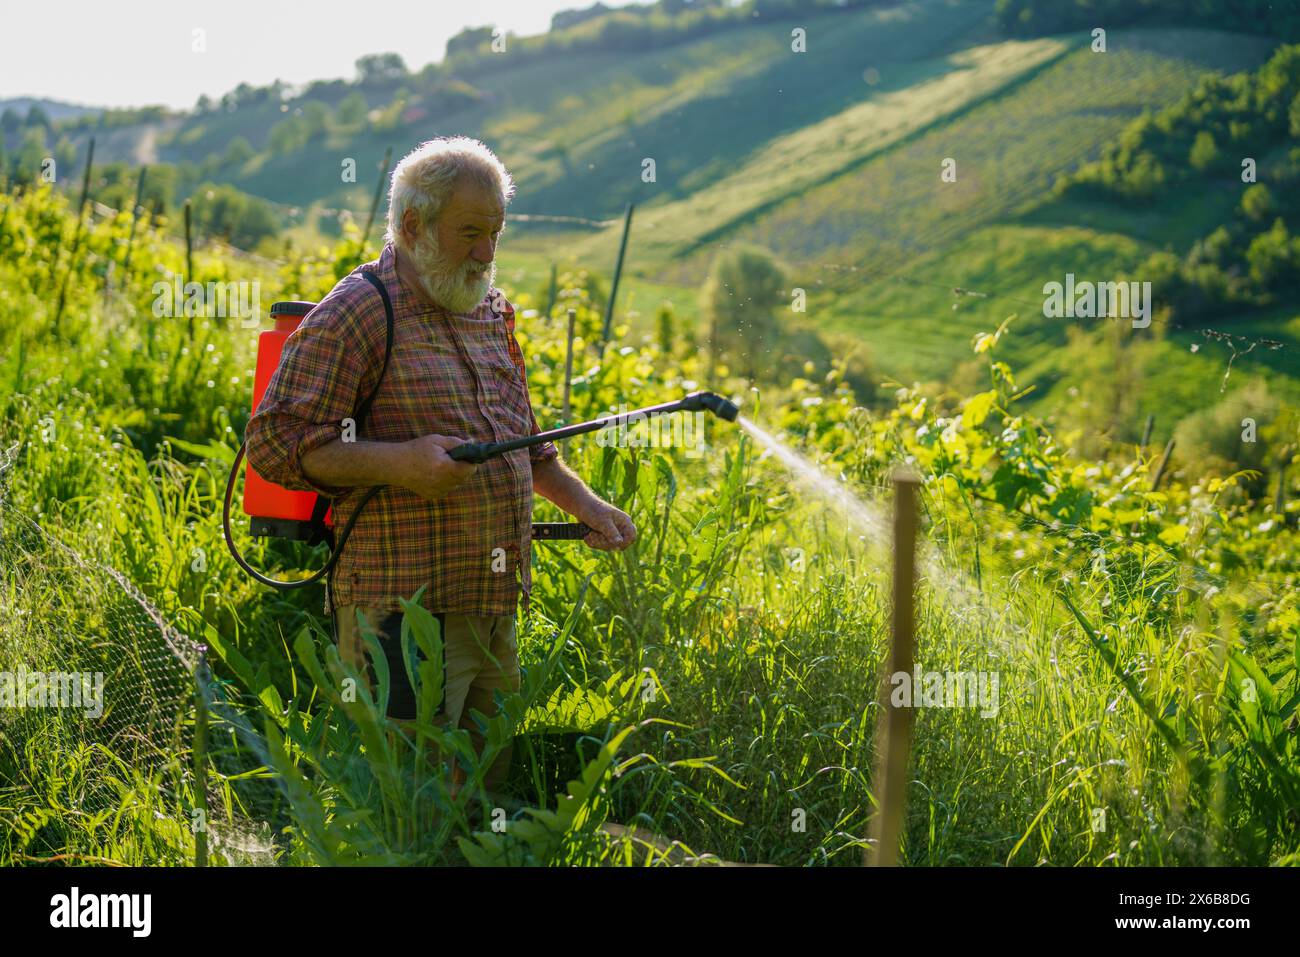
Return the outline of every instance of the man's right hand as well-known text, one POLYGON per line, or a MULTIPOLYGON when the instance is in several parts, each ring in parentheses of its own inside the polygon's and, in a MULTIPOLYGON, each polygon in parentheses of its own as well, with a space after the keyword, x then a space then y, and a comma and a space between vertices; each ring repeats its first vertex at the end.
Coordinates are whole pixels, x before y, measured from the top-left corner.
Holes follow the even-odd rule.
POLYGON ((436 434, 429 434, 403 444, 405 466, 398 483, 431 502, 439 501, 466 481, 475 473, 476 464, 452 460, 447 451, 465 443, 465 440, 436 434))

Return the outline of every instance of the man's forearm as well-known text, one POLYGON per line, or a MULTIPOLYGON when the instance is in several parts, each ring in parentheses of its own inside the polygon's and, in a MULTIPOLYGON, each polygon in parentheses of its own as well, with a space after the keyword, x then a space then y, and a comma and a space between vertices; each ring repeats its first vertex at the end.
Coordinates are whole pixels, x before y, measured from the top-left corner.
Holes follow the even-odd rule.
POLYGON ((595 510, 604 507, 605 503, 574 473, 557 457, 542 463, 533 463, 532 474, 534 491, 547 499, 569 514, 583 520, 595 510))
POLYGON ((367 441, 347 442, 337 439, 332 442, 313 450, 301 458, 301 469, 311 481, 320 485, 343 488, 383 485, 405 485, 409 452, 404 443, 367 441))

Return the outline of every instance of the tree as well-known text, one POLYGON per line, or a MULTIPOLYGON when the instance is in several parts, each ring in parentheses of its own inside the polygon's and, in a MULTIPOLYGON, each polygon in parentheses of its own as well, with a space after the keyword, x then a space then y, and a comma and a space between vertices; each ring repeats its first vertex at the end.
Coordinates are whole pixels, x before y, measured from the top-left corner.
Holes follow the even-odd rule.
POLYGON ((478 28, 467 28, 449 39, 446 46, 446 57, 450 58, 459 53, 476 53, 491 41, 494 28, 490 26, 485 26, 478 28))
POLYGON ((365 96, 359 91, 352 91, 339 105, 336 116, 340 125, 347 127, 359 125, 365 121, 369 108, 365 96))
POLYGON ((1278 218, 1268 232, 1258 234, 1252 241, 1247 251, 1246 259, 1249 266, 1250 276, 1260 289, 1280 293, 1294 291, 1298 284, 1297 278, 1300 274, 1300 239, 1291 237, 1282 219, 1278 218))
POLYGON ((656 337, 661 352, 665 355, 673 355, 677 344, 675 329, 675 320, 674 311, 671 303, 665 300, 661 304, 656 317, 656 337))
POLYGON ((359 84, 368 84, 388 82, 403 77, 407 72, 405 63, 398 53, 368 54, 355 62, 359 84))
POLYGON ((15 180, 33 181, 41 173, 41 164, 48 154, 46 146, 46 129, 40 125, 26 130, 16 158, 15 180))
POLYGON ((42 127, 48 129, 52 128, 51 120, 45 110, 37 104, 32 104, 25 119, 25 126, 30 128, 33 127, 42 127))
POLYGON ((1247 188, 1242 197, 1241 206, 1243 213, 1252 220, 1259 222, 1263 221, 1273 215, 1275 211, 1275 203, 1268 187, 1262 183, 1255 183, 1247 188))
POLYGON ((255 150, 244 136, 236 136, 230 142, 221 160, 221 165, 233 168, 240 167, 256 155, 255 150))
POLYGON ((308 140, 314 139, 328 130, 332 117, 332 112, 327 105, 318 101, 311 101, 304 106, 302 117, 305 123, 308 140))
POLYGON ((567 10, 559 11, 552 16, 550 31, 558 31, 600 17, 610 12, 614 9, 598 1, 590 7, 583 9, 567 10))
POLYGON ((277 234, 280 227, 279 217, 274 207, 266 201, 243 192, 228 184, 206 183, 196 191, 193 207, 195 224, 201 235, 220 237, 238 248, 253 249, 261 239, 277 234))
POLYGON ((280 155, 291 153, 300 149, 306 145, 310 138, 310 132, 307 122, 300 116, 290 115, 272 127, 268 134, 268 145, 273 154, 280 155))
MULTIPOLYGON (((1225 471, 1251 469, 1266 473, 1272 454, 1267 441, 1246 442, 1242 440, 1242 420, 1248 417, 1256 421, 1262 440, 1268 433, 1267 426, 1277 419, 1280 403, 1276 396, 1271 395, 1265 381, 1254 380, 1211 405, 1191 414, 1179 422, 1174 431, 1176 446, 1187 459, 1225 471)), ((1248 477, 1244 481, 1254 495, 1260 495, 1268 485, 1262 475, 1254 478, 1248 477)))
POLYGON ((1208 130, 1201 130, 1197 134, 1189 156, 1189 163, 1198 170, 1205 170, 1211 167, 1218 160, 1219 152, 1213 136, 1208 130))
POLYGON ((728 354, 734 357, 751 378, 770 355, 781 332, 775 309, 783 303, 784 275, 768 251, 755 247, 740 247, 726 252, 717 259, 704 291, 704 312, 710 323, 711 356, 710 369, 718 355, 728 354))
POLYGON ((7 134, 13 134, 18 132, 22 127, 23 123, 22 118, 18 112, 11 107, 7 107, 0 116, 0 132, 7 134))
POLYGON ((77 152, 74 146, 67 136, 62 136, 56 145, 52 155, 62 176, 66 176, 75 168, 77 152))

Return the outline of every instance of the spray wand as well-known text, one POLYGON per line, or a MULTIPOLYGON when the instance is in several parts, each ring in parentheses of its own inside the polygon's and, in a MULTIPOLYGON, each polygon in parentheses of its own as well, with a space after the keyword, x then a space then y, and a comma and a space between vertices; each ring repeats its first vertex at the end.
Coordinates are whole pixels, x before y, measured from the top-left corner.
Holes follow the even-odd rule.
MULTIPOLYGON (((465 443, 450 450, 448 454, 453 460, 480 464, 509 452, 608 428, 617 428, 653 415, 668 414, 678 411, 708 411, 726 421, 736 421, 740 410, 736 404, 712 392, 696 391, 678 400, 571 425, 498 443, 465 443)), ((223 507, 223 531, 227 545, 237 564, 254 579, 268 586, 286 590, 303 587, 319 581, 333 568, 361 512, 373 497, 388 486, 373 486, 366 492, 342 529, 325 566, 308 578, 295 581, 285 581, 269 578, 250 566, 235 546, 230 526, 230 508, 239 465, 245 451, 242 446, 228 478, 223 507)), ((571 540, 583 538, 593 530, 582 523, 535 523, 532 527, 532 537, 541 540, 571 540)))

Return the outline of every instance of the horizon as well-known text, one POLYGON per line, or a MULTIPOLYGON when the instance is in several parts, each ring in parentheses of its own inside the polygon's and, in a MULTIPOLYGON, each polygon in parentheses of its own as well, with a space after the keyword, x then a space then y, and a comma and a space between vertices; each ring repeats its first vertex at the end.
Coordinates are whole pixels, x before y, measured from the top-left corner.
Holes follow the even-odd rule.
MULTIPOLYGON (((402 4, 401 20, 359 16, 355 6, 340 0, 322 0, 306 18, 295 8, 255 4, 248 0, 204 0, 182 7, 164 0, 140 0, 129 19, 122 16, 119 8, 75 0, 59 12, 60 21, 81 24, 74 35, 52 24, 45 8, 18 4, 5 12, 7 29, 0 43, 0 100, 35 99, 94 109, 121 109, 163 106, 170 110, 192 111, 201 95, 216 100, 242 83, 261 88, 278 79, 297 88, 319 80, 355 79, 355 60, 370 54, 397 53, 412 72, 444 58, 447 40, 469 27, 494 26, 523 37, 546 33, 555 12, 591 7, 595 0, 481 0, 470 8, 445 2, 402 4), (60 62, 76 64, 74 70, 50 72, 51 44, 31 42, 44 31, 56 32, 60 62), (288 61, 278 49, 289 34, 313 54, 288 61), (137 51, 151 48, 156 56, 118 56, 129 45, 137 51), (194 51, 194 30, 204 30, 205 51, 194 51), (260 27, 254 32, 240 26, 255 17, 260 27)), ((607 7, 629 6, 634 0, 602 0, 607 7)))

